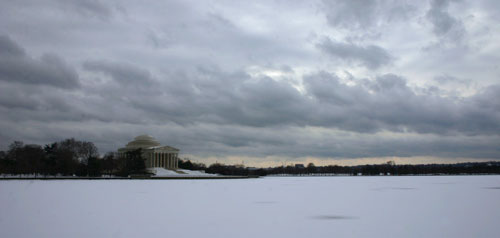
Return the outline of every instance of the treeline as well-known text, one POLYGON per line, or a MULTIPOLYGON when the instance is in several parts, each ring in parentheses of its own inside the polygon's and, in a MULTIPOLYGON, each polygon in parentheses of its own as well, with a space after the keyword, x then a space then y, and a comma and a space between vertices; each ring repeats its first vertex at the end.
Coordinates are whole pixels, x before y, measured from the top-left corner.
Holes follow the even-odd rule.
POLYGON ((349 166, 327 165, 329 166, 316 166, 312 163, 305 166, 299 164, 295 165, 284 166, 265 168, 259 168, 245 167, 241 165, 226 165, 218 163, 210 165, 206 170, 207 173, 216 173, 224 175, 241 175, 245 176, 252 175, 264 176, 269 175, 278 175, 282 174, 291 175, 316 175, 327 174, 364 175, 446 175, 469 174, 500 174, 500 162, 495 161, 487 162, 477 162, 450 164, 439 164, 397 165, 392 161, 380 164, 349 166))
POLYGON ((108 175, 127 176, 131 174, 145 172, 145 165, 142 159, 140 150, 129 152, 128 156, 121 158, 117 158, 114 153, 108 153, 101 157, 96 146, 91 142, 76 140, 72 138, 49 144, 43 146, 32 144, 25 144, 20 141, 16 141, 11 144, 7 151, 0 151, 0 174, 5 174, 16 175, 25 174, 37 176, 83 176, 96 177, 104 175, 108 175))

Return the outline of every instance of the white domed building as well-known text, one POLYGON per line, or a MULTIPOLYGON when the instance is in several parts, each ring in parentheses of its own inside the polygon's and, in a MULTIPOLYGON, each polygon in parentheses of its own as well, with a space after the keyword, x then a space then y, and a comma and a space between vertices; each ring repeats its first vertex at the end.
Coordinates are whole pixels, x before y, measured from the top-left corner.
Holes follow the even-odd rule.
POLYGON ((154 138, 148 135, 141 135, 136 137, 123 148, 118 149, 118 153, 120 157, 125 156, 127 152, 133 151, 138 149, 142 149, 142 156, 145 161, 146 169, 154 168, 177 169, 178 167, 178 156, 179 150, 173 147, 167 146, 163 146, 154 138))

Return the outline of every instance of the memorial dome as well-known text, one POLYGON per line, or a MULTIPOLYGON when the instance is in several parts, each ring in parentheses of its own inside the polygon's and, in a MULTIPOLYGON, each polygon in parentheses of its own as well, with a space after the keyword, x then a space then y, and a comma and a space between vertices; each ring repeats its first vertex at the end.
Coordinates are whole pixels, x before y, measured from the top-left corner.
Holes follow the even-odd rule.
POLYGON ((134 140, 128 143, 125 148, 128 149, 148 148, 158 146, 160 146, 160 144, 156 139, 151 136, 147 135, 141 135, 136 137, 135 136, 134 140))

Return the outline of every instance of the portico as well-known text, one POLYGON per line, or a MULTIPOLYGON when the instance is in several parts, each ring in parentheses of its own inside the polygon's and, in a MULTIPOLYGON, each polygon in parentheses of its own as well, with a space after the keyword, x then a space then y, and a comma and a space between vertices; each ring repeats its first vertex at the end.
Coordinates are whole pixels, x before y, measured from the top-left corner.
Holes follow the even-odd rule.
POLYGON ((118 151, 119 156, 126 156, 127 152, 133 151, 139 149, 142 151, 142 156, 145 161, 146 168, 153 168, 178 169, 178 156, 179 150, 173 147, 167 146, 161 146, 159 142, 154 138, 148 135, 142 135, 134 138, 134 140, 128 143, 124 148, 120 148, 118 151))
POLYGON ((149 148, 150 152, 147 153, 146 163, 146 167, 151 168, 155 167, 170 168, 177 169, 178 167, 178 151, 172 150, 174 148, 166 146, 163 146, 158 148, 157 147, 153 148, 149 148), (164 148, 167 147, 169 148, 164 148))

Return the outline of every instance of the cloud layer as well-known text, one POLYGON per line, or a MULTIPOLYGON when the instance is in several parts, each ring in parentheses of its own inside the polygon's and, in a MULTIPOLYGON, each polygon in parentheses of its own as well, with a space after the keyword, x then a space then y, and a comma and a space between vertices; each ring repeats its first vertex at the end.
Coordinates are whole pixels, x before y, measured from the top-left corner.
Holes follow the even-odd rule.
POLYGON ((187 155, 201 159, 246 158, 256 163, 262 162, 263 158, 296 161, 306 158, 329 160, 341 158, 411 157, 500 159, 500 87, 497 50, 499 33, 497 13, 484 5, 455 1, 432 1, 419 3, 395 1, 320 1, 310 4, 299 2, 196 4, 183 1, 154 1, 147 5, 124 1, 47 1, 24 5, 13 3, 0 3, 0 43, 0 138, 3 149, 14 139, 35 143, 45 143, 71 136, 96 142, 102 152, 115 150, 139 134, 149 133, 164 143, 179 147, 187 155))

